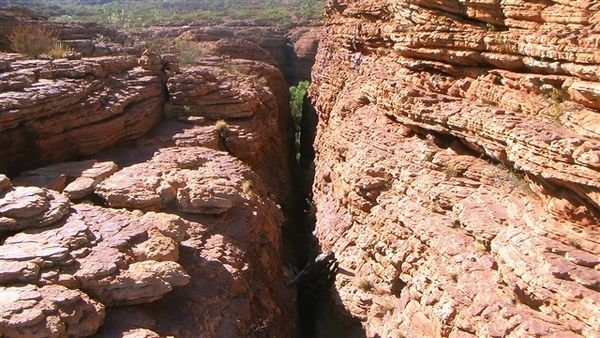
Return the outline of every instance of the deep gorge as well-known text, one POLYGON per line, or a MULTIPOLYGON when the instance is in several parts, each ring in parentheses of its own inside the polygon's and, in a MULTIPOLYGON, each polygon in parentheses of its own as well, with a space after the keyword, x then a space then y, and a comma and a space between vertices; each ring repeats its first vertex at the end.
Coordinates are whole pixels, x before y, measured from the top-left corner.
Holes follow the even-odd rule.
POLYGON ((48 25, 61 32, 60 39, 80 52, 67 58, 30 60, 15 53, 0 53, 0 291, 3 296, 0 336, 193 337, 514 337, 533 336, 596 337, 600 329, 600 201, 600 83, 600 7, 596 1, 343 1, 327 1, 323 26, 296 27, 286 31, 271 25, 238 21, 155 24, 137 33, 136 38, 155 38, 152 49, 100 25, 52 23, 30 13, 0 9, 0 34, 18 25, 48 25), (339 264, 335 284, 290 285, 298 272, 321 252, 333 252, 339 264), (291 120, 289 87, 311 80, 299 121, 291 120), (184 58, 173 53, 184 46, 198 48, 184 58))

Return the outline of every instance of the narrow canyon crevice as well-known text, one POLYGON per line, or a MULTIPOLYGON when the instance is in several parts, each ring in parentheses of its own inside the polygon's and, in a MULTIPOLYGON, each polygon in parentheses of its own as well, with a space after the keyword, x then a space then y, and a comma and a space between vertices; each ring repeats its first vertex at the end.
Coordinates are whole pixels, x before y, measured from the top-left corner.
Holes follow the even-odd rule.
MULTIPOLYGON (((76 56, 72 59, 28 60, 19 54, 0 54, 1 82, 0 128, 13 147, 0 151, 2 171, 11 177, 0 175, 0 231, 3 237, 0 253, 0 285, 3 294, 10 295, 11 309, 0 321, 0 336, 14 337, 28 331, 35 335, 112 337, 138 334, 187 337, 289 337, 299 335, 295 287, 286 285, 294 278, 291 267, 301 267, 310 257, 308 233, 303 231, 306 186, 293 181, 304 177, 295 166, 288 86, 279 68, 288 61, 271 57, 283 54, 287 37, 273 27, 262 27, 260 33, 281 44, 262 47, 238 38, 195 36, 193 30, 182 32, 172 27, 155 27, 157 36, 183 35, 190 43, 213 49, 215 56, 206 55, 185 66, 176 56, 126 48, 115 41, 111 55, 94 55, 94 46, 86 57, 76 56), (39 310, 48 315, 36 322, 22 322, 22 316, 34 315, 39 310), (239 58, 233 54, 240 45, 254 52, 239 58), (28 305, 21 297, 35 293, 34 305, 28 305), (66 312, 55 311, 55 303, 70 304, 66 312)), ((311 39, 305 56, 297 56, 296 61, 314 54, 316 46, 311 39)), ((290 78, 306 79, 307 71, 297 68, 290 78)), ((64 26, 32 18, 30 23, 64 26)), ((222 28, 241 34, 247 34, 235 26, 222 28)), ((91 46, 96 44, 94 31, 88 32, 91 46)), ((255 27, 247 28, 255 39, 255 27)))
POLYGON ((297 27, 286 30, 261 22, 229 21, 156 24, 142 29, 131 39, 98 25, 57 23, 18 9, 0 9, 0 49, 8 50, 7 33, 15 25, 37 25, 59 30, 62 41, 78 51, 67 58, 28 58, 18 53, 0 52, 0 291, 5 308, 0 319, 0 336, 188 337, 508 337, 539 336, 594 337, 600 330, 600 53, 600 6, 594 1, 559 1, 469 2, 342 0, 326 2, 323 27, 297 27), (311 81, 307 97, 294 96, 301 92, 289 86, 306 86, 311 81))

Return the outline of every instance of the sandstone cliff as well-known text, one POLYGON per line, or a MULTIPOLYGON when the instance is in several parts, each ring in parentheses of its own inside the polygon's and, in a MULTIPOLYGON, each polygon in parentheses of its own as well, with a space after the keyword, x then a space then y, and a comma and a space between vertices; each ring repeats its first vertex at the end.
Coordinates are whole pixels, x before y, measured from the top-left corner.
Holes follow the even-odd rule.
POLYGON ((29 60, 18 54, 0 53, 0 225, 0 301, 2 309, 0 337, 82 336, 113 337, 293 337, 296 326, 295 291, 285 283, 292 278, 285 263, 281 228, 285 220, 282 209, 291 194, 292 148, 287 86, 281 71, 266 62, 238 59, 207 58, 193 66, 179 67, 175 55, 158 56, 148 51, 139 57, 120 50, 105 56, 84 57, 79 59, 29 60))
POLYGON ((262 61, 278 66, 284 73, 288 82, 294 84, 300 81, 309 80, 311 68, 314 63, 319 37, 320 27, 296 27, 286 31, 273 26, 250 21, 231 20, 218 23, 210 22, 192 22, 185 25, 170 23, 150 27, 141 34, 146 38, 171 41, 175 39, 198 42, 202 43, 203 54, 262 61))
POLYGON ((319 119, 316 141, 316 172, 313 190, 317 221, 315 230, 321 249, 334 251, 349 274, 339 276, 330 316, 339 319, 337 327, 325 322, 322 330, 375 337, 574 336, 596 337, 600 331, 600 93, 600 4, 596 1, 352 1, 328 1, 324 32, 313 73, 311 94, 319 119), (356 330, 351 319, 335 317, 343 309, 360 321, 362 329, 356 330))

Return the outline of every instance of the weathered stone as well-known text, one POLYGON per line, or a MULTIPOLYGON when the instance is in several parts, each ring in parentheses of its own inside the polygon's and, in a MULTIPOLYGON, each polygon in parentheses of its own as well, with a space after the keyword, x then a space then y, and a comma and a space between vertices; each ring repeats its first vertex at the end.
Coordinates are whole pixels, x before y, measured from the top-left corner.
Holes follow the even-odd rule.
POLYGON ((31 285, 16 287, 6 287, 0 286, 2 315, 0 319, 0 334, 4 337, 10 338, 15 337, 43 337, 86 336, 94 334, 104 320, 104 306, 91 299, 83 293, 77 290, 73 290, 57 285, 50 285, 39 287, 31 285))
POLYGON ((290 146, 283 141, 290 129, 288 92, 282 74, 273 66, 260 62, 244 60, 230 60, 224 64, 222 60, 205 60, 198 66, 188 68, 169 79, 167 85, 170 95, 170 113, 192 123, 191 118, 199 118, 198 124, 212 129, 199 131, 196 128, 189 130, 195 134, 177 136, 178 145, 199 145, 206 146, 213 141, 217 149, 226 150, 232 155, 249 164, 252 169, 262 177, 270 191, 276 196, 278 201, 288 200, 291 189, 289 175, 292 159, 286 151, 290 146), (205 139, 208 132, 212 139, 208 142, 197 142, 205 139), (223 126, 217 127, 217 121, 221 119, 225 121, 223 126))
POLYGON ((19 230, 38 227, 45 227, 53 224, 59 221, 68 214, 68 209, 70 205, 69 201, 64 197, 58 193, 48 190, 35 187, 17 187, 0 196, 0 231, 19 230))
POLYGON ((0 96, 0 143, 6 146, 0 150, 0 171, 11 175, 22 170, 94 154, 121 141, 137 139, 159 122, 162 107, 163 87, 157 74, 137 67, 136 56, 108 56, 78 60, 14 60, 10 64, 11 71, 0 78, 0 88, 4 80, 11 83, 13 76, 21 76, 24 71, 31 72, 33 78, 21 87, 3 90, 0 96))
POLYGON ((310 81, 312 66, 314 64, 321 32, 321 27, 316 26, 314 27, 296 27, 290 30, 287 36, 293 48, 293 52, 286 63, 286 74, 290 83, 296 83, 300 81, 310 81))
POLYGON ((598 277, 600 205, 600 124, 596 88, 600 61, 595 17, 599 7, 591 2, 459 2, 398 0, 389 2, 365 1, 329 1, 326 6, 326 23, 313 70, 311 95, 319 120, 315 141, 316 169, 313 191, 316 208, 316 235, 323 250, 334 251, 342 268, 352 271, 356 276, 338 275, 335 304, 321 325, 322 335, 411 336, 594 336, 600 329, 598 277))
POLYGON ((0 265, 0 284, 4 285, 22 282, 36 282, 39 278, 39 273, 40 269, 38 265, 32 262, 28 261, 3 261, 0 265))
POLYGON ((12 188, 12 184, 10 180, 4 175, 0 174, 0 194, 4 193, 6 191, 11 189, 12 188))
MULTIPOLYGON (((224 212, 235 205, 240 199, 235 180, 231 180, 230 174, 225 168, 235 166, 235 160, 217 156, 218 152, 203 148, 189 148, 165 148, 156 153, 150 162, 137 164, 123 169, 99 185, 95 192, 104 198, 110 206, 154 210, 158 210, 166 208, 173 203, 178 210, 191 213, 204 213, 211 214, 224 212)), ((243 176, 236 179, 241 182, 243 176)))
POLYGON ((162 338, 156 332, 146 329, 133 329, 124 333, 121 337, 124 338, 162 338))
POLYGON ((111 175, 119 169, 113 161, 99 162, 92 160, 78 162, 67 162, 41 168, 23 173, 13 181, 18 185, 31 185, 56 190, 61 192, 71 200, 79 200, 91 194, 97 184, 111 175))
POLYGON ((160 298, 174 287, 187 284, 189 277, 176 261, 179 243, 183 240, 187 223, 175 215, 152 213, 142 214, 83 205, 75 205, 70 216, 52 228, 31 230, 7 238, 0 248, 0 275, 3 283, 11 284, 20 281, 35 283, 60 284, 73 288, 79 288, 108 306, 149 302, 160 298), (156 251, 164 248, 169 248, 164 252, 156 251), (166 243, 158 248, 156 243, 166 243))

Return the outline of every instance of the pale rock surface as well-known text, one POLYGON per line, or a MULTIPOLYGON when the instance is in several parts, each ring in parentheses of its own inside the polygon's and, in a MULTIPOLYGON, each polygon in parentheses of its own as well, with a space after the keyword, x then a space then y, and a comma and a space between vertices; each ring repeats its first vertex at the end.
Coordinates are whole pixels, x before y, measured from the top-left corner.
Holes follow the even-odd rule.
POLYGON ((59 285, 51 285, 43 286, 28 285, 20 287, 12 286, 0 286, 0 307, 2 311, 0 318, 0 335, 7 338, 20 337, 81 337, 88 336, 94 333, 102 323, 104 318, 104 306, 93 300, 83 293, 77 290, 72 290, 59 285))
POLYGON ((61 192, 67 197, 72 200, 79 200, 91 194, 98 183, 107 178, 118 170, 118 166, 113 161, 100 162, 93 160, 86 160, 88 161, 66 162, 29 171, 23 173, 12 182, 16 185, 25 186, 36 186, 55 190, 61 192))
POLYGON ((65 197, 60 194, 50 190, 34 187, 16 187, 16 188, 0 193, 0 232, 28 229, 28 228, 45 227, 57 222, 67 215, 70 205, 69 201, 65 197))
POLYGON ((525 336, 596 337, 600 331, 600 232, 600 124, 597 87, 600 76, 600 45, 596 35, 598 4, 593 1, 535 2, 531 1, 483 2, 401 1, 328 1, 325 27, 313 73, 312 97, 319 119, 316 141, 316 174, 313 189, 317 223, 315 232, 322 249, 335 251, 341 266, 355 275, 338 275, 330 316, 325 316, 320 329, 326 334, 423 337, 525 336))

